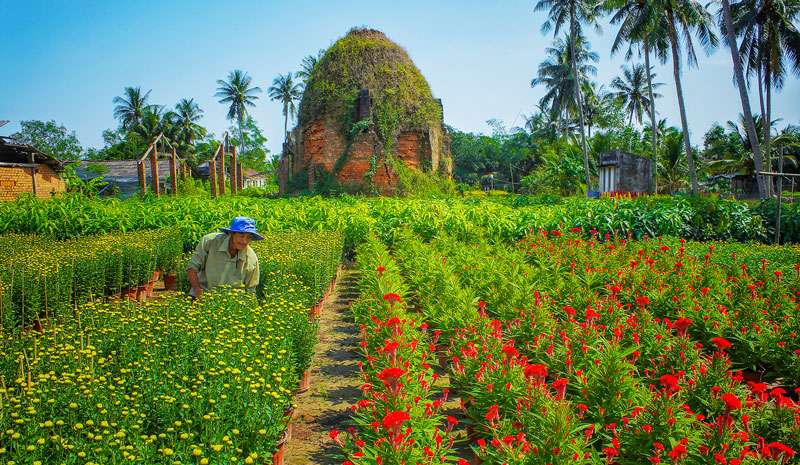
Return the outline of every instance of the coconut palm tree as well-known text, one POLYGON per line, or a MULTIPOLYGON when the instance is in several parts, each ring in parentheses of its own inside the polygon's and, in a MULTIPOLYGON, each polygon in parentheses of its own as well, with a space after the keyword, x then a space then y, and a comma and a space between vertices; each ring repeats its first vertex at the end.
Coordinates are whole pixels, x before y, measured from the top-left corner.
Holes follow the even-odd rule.
MULTIPOLYGON (((714 22, 711 14, 702 4, 695 0, 654 0, 651 7, 656 8, 656 13, 653 17, 657 22, 655 29, 666 32, 666 43, 658 42, 659 47, 667 44, 671 54, 675 84, 684 141, 684 149, 691 181, 693 195, 699 195, 699 186, 697 180, 697 174, 690 140, 686 108, 680 76, 681 72, 681 38, 686 51, 688 66, 697 65, 697 59, 692 38, 694 32, 707 54, 718 45, 718 39, 712 30, 714 22)), ((660 53, 663 62, 666 58, 666 53, 660 53)))
MULTIPOLYGON (((240 146, 242 146, 244 139, 242 126, 246 115, 248 106, 255 107, 254 101, 260 98, 254 94, 262 92, 259 87, 251 87, 252 78, 248 76, 246 72, 237 69, 229 73, 228 77, 228 81, 217 80, 218 87, 214 97, 222 97, 218 103, 229 103, 230 105, 228 110, 227 119, 236 120, 239 130, 239 136, 240 146)), ((244 154, 243 146, 242 153, 244 154)))
POLYGON ((685 184, 684 179, 686 168, 685 160, 691 157, 684 157, 684 146, 683 142, 685 138, 677 128, 671 127, 667 129, 662 138, 661 151, 658 166, 660 176, 665 182, 667 191, 670 195, 685 184))
MULTIPOLYGON (((574 81, 571 61, 572 49, 569 44, 569 38, 558 38, 546 51, 548 58, 539 65, 537 72, 538 77, 531 80, 531 87, 544 86, 546 91, 539 103, 540 108, 548 108, 552 119, 557 119, 564 135, 567 133, 569 126, 570 114, 578 111, 576 103, 574 81)), ((574 49, 577 54, 577 67, 579 74, 579 80, 585 84, 589 81, 589 75, 597 75, 597 68, 589 62, 599 62, 599 54, 590 51, 588 42, 581 34, 576 41, 576 45, 574 49)))
POLYGON ((597 20, 597 13, 600 2, 592 0, 539 0, 533 10, 537 12, 548 10, 548 18, 541 28, 542 32, 547 34, 551 29, 556 37, 561 29, 568 21, 569 25, 569 38, 570 56, 573 75, 575 104, 578 112, 587 189, 591 189, 591 183, 582 103, 581 98, 580 80, 577 61, 576 42, 581 32, 582 24, 586 23, 600 29, 597 20))
MULTIPOLYGON (((651 2, 643 0, 611 0, 605 3, 605 8, 610 11, 615 12, 611 20, 611 24, 619 24, 620 27, 612 45, 612 57, 626 42, 629 46, 625 56, 626 60, 631 60, 636 46, 640 56, 644 54, 645 69, 652 71, 650 60, 651 53, 662 54, 668 49, 663 21, 659 21, 658 11, 651 2)), ((652 82, 653 73, 647 73, 649 106, 650 110, 650 127, 656 127, 656 120, 655 99, 652 82)), ((656 192, 658 188, 658 131, 651 132, 653 160, 653 174, 656 192)))
MULTIPOLYGON (((648 90, 658 88, 664 85, 663 83, 652 83, 653 74, 652 72, 649 80, 646 75, 645 65, 635 64, 631 69, 622 64, 623 76, 616 76, 611 83, 611 87, 617 91, 615 95, 622 101, 625 108, 629 115, 629 125, 632 125, 633 117, 636 116, 637 121, 641 126, 643 113, 651 114, 650 100, 647 96, 648 90), (652 82, 649 87, 648 82, 652 82)), ((661 94, 653 93, 653 98, 660 98, 661 94)))
POLYGON ((273 80, 273 84, 268 90, 271 101, 280 101, 283 105, 282 113, 285 119, 284 136, 285 134, 285 142, 288 142, 288 122, 289 118, 294 119, 297 108, 294 102, 300 98, 302 91, 302 84, 293 82, 291 71, 285 75, 280 75, 273 80))
POLYGON ((142 118, 144 111, 149 107, 147 100, 150 94, 151 90, 142 95, 140 87, 126 87, 124 90, 124 96, 118 96, 113 99, 113 103, 117 104, 114 110, 114 117, 120 120, 121 127, 127 131, 129 131, 137 126, 142 118))
POLYGON ((187 156, 194 147, 196 141, 204 137, 206 133, 206 129, 197 123, 202 117, 203 112, 193 100, 183 98, 175 105, 174 119, 173 123, 175 127, 175 142, 180 146, 176 147, 183 157, 187 156))
POLYGON ((172 120, 175 113, 169 112, 164 112, 163 106, 157 105, 148 105, 144 111, 137 125, 132 129, 130 134, 134 136, 140 144, 146 145, 151 143, 158 135, 163 133, 165 138, 171 142, 172 128, 173 130, 172 120))
POLYGON ((176 142, 184 144, 188 147, 193 147, 195 142, 204 136, 206 132, 205 128, 197 123, 203 116, 204 111, 198 107, 200 106, 191 99, 183 98, 175 107, 175 124, 177 127, 177 133, 176 142))
POLYGON ((319 49, 317 56, 309 55, 303 58, 301 62, 301 70, 296 73, 295 77, 302 79, 301 86, 303 90, 310 79, 318 64, 326 51, 323 49, 319 49))
POLYGON ((730 5, 733 29, 742 40, 739 50, 742 60, 747 63, 747 76, 757 75, 763 127, 763 152, 767 158, 767 166, 770 166, 770 137, 768 124, 771 120, 771 96, 773 87, 777 90, 782 88, 789 67, 795 76, 800 75, 800 33, 794 23, 800 18, 800 0, 742 0, 730 5))
MULTIPOLYGON (((722 0, 722 7, 719 12, 720 20, 720 27, 724 43, 729 47, 733 63, 735 82, 738 89, 743 110, 743 119, 748 137, 751 141, 750 145, 752 149, 754 166, 756 171, 763 171, 760 142, 757 138, 757 134, 753 117, 750 106, 748 93, 735 34, 735 29, 730 4, 728 0, 722 0)), ((760 197, 765 199, 768 195, 768 187, 763 176, 756 176, 760 197)))

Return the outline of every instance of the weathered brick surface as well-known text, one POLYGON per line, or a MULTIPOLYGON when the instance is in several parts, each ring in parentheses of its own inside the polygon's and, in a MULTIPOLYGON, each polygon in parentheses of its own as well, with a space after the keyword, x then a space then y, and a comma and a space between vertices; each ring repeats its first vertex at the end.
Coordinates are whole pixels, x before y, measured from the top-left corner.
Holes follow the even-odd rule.
MULTIPOLYGON (((335 123, 317 118, 306 128, 297 132, 300 134, 299 153, 291 169, 294 174, 311 165, 323 168, 331 173, 347 146, 347 141, 335 123)), ((432 133, 416 131, 405 131, 399 134, 393 149, 409 168, 416 169, 437 169, 439 161, 439 135, 435 128, 430 128, 432 133)), ((382 145, 374 131, 356 135, 348 150, 345 161, 336 175, 337 182, 346 185, 357 186, 364 182, 364 175, 370 170, 370 159, 378 152, 382 150, 382 145)), ((397 187, 397 174, 393 169, 379 162, 373 178, 375 184, 382 192, 390 192, 397 187)))
MULTIPOLYGON (((13 200, 22 193, 33 193, 33 184, 31 174, 31 168, 15 167, 0 167, 0 201, 9 201, 13 200)), ((48 198, 58 192, 63 192, 67 189, 65 183, 58 174, 46 165, 38 164, 36 171, 37 197, 42 198, 48 198)))

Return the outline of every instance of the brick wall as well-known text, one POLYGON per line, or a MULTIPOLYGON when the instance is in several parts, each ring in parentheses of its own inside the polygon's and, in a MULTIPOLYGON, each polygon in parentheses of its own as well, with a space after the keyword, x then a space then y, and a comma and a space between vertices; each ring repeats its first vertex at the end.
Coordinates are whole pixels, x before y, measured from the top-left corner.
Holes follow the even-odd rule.
MULTIPOLYGON (((341 134, 337 125, 331 122, 316 119, 306 128, 299 131, 301 138, 297 160, 291 170, 294 174, 311 164, 323 168, 329 172, 333 171, 337 161, 342 155, 347 143, 345 136, 341 134)), ((370 159, 382 146, 376 134, 372 131, 356 135, 348 150, 345 162, 336 175, 337 181, 343 185, 356 186, 362 183, 370 167, 370 159)), ((432 138, 430 134, 414 131, 404 131, 398 137, 394 149, 399 157, 412 169, 437 169, 439 156, 439 142, 438 135, 432 138)), ((390 192, 396 187, 397 176, 393 169, 379 162, 373 181, 382 192, 390 192)))
MULTIPOLYGON (((20 193, 33 193, 33 186, 31 174, 31 168, 16 167, 0 167, 0 201, 9 201, 14 200, 20 193)), ((54 193, 66 191, 66 185, 62 178, 47 165, 37 164, 36 182, 37 186, 37 197, 42 198, 50 198, 54 193)))

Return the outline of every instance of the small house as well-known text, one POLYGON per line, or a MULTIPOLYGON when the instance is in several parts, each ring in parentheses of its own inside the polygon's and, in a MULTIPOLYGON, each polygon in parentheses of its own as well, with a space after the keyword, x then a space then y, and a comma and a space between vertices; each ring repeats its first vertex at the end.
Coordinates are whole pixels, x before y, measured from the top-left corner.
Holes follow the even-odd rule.
POLYGON ((652 159, 618 150, 599 153, 599 170, 600 174, 599 191, 603 193, 621 192, 643 194, 651 194, 653 190, 653 168, 652 159))
MULTIPOLYGON (((101 190, 100 195, 118 195, 124 198, 134 195, 139 188, 138 168, 137 160, 99 160, 97 161, 84 161, 76 171, 76 175, 85 180, 97 178, 108 183, 101 190)), ((161 187, 161 192, 166 192, 171 183, 166 182, 170 175, 170 159, 162 159, 158 162, 158 176, 161 187)), ((147 186, 152 185, 151 169, 146 169, 145 173, 147 186)))
POLYGON ((64 165, 56 159, 28 145, 16 143, 12 138, 0 137, 0 201, 12 201, 19 195, 25 193, 31 193, 40 198, 48 198, 59 192, 66 192, 66 184, 61 175, 64 170, 64 165))
POLYGON ((273 171, 268 171, 258 172, 254 170, 247 169, 244 173, 244 188, 251 187, 265 188, 269 185, 274 183, 271 181, 274 176, 275 172, 273 171))

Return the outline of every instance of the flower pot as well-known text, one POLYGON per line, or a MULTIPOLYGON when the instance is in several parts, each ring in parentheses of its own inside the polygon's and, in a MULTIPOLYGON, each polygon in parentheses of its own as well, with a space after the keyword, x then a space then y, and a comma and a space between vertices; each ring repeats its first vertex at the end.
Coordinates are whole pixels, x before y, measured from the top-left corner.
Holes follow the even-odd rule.
POLYGON ((276 452, 273 455, 271 463, 273 465, 284 465, 284 451, 285 445, 289 439, 288 435, 285 431, 279 439, 276 452))
POLYGON ((287 441, 291 440, 292 434, 292 425, 291 421, 294 417, 295 412, 295 408, 290 405, 284 411, 284 417, 287 423, 286 428, 287 441))
POLYGON ((123 290, 121 294, 123 298, 123 300, 127 299, 128 300, 135 300, 137 297, 137 287, 135 286, 131 286, 131 287, 124 289, 123 290))
POLYGON ((147 285, 147 297, 151 297, 153 294, 154 281, 150 281, 147 285))
POLYGON ((757 383, 761 383, 764 374, 763 370, 756 371, 748 370, 742 370, 741 373, 743 379, 743 383, 746 384, 749 382, 757 383))
POLYGON ((469 444, 473 444, 477 442, 480 438, 479 434, 476 433, 475 429, 475 425, 470 423, 467 423, 466 427, 467 441, 469 444))
POLYGON ((321 313, 321 309, 322 305, 320 302, 319 304, 313 305, 310 310, 309 313, 309 317, 311 321, 312 321, 319 317, 321 313))
POLYGON ((140 285, 136 287, 136 300, 142 302, 146 301, 147 295, 147 285, 140 285))
POLYGON ((298 394, 303 393, 309 390, 310 386, 310 370, 309 372, 308 370, 304 372, 304 376, 300 379, 298 388, 295 392, 298 394))
POLYGON ((166 274, 165 276, 164 274, 164 284, 165 290, 176 290, 177 276, 175 275, 166 274))
POLYGON ((152 276, 150 280, 151 282, 155 282, 159 280, 160 274, 160 272, 158 271, 154 271, 152 276))

